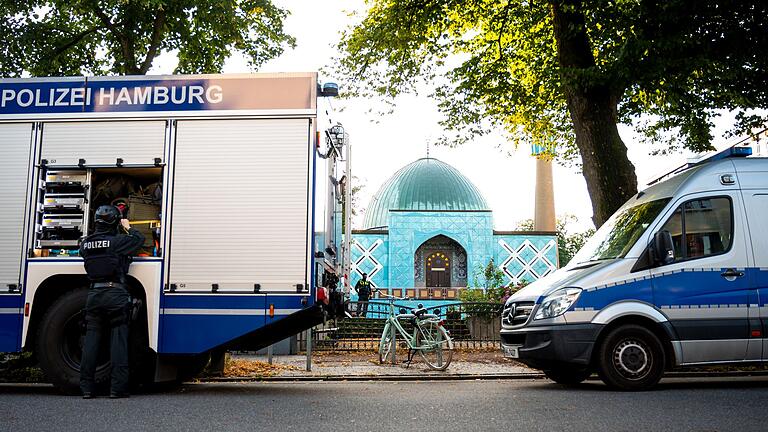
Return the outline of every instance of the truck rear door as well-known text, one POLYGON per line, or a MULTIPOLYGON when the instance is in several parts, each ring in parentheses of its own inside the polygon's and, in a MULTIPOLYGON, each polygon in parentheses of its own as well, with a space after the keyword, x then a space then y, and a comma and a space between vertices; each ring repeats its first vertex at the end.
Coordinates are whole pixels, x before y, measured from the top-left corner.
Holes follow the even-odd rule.
POLYGON ((168 250, 168 274, 161 322, 163 338, 160 345, 163 352, 200 352, 265 325, 268 316, 284 315, 282 304, 292 299, 300 306, 300 298, 309 294, 311 255, 312 149, 310 145, 310 119, 289 119, 179 120, 176 124, 176 138, 171 190, 172 209, 168 250), (266 297, 278 296, 271 303, 274 309, 267 313, 266 297))
POLYGON ((29 193, 31 147, 33 142, 33 123, 5 123, 0 125, 0 148, 2 152, 0 159, 0 352, 9 352, 18 351, 20 347, 20 328, 23 305, 22 268, 25 241, 24 237, 27 203, 29 193))

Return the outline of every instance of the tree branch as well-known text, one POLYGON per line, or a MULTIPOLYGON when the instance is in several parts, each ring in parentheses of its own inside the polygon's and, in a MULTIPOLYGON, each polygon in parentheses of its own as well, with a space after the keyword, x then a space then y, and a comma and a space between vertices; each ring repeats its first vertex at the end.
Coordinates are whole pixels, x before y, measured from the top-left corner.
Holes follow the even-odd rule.
POLYGON ((65 52, 81 41, 87 36, 104 27, 100 26, 95 26, 78 34, 73 37, 70 41, 56 49, 51 56, 51 58, 57 57, 65 52))
POLYGON ((502 17, 502 22, 499 30, 499 34, 497 39, 498 51, 498 60, 501 60, 503 57, 503 51, 502 40, 508 20, 509 15, 509 11, 512 5, 512 0, 508 0, 502 12, 503 16, 502 17))
POLYGON ((150 45, 147 52, 146 57, 140 68, 140 73, 144 75, 148 71, 152 64, 153 59, 156 57, 158 49, 162 39, 163 31, 163 27, 165 23, 166 13, 162 6, 155 17, 150 45))
POLYGON ((120 31, 116 24, 112 23, 110 19, 99 6, 98 0, 94 0, 92 3, 94 13, 107 29, 108 29, 116 36, 120 39, 124 38, 123 34, 120 31))
POLYGON ((99 6, 98 0, 92 0, 92 10, 97 17, 111 33, 113 33, 118 40, 122 50, 123 58, 123 73, 135 73, 139 70, 136 66, 135 57, 129 42, 129 37, 121 31, 117 24, 113 23, 103 10, 99 6))

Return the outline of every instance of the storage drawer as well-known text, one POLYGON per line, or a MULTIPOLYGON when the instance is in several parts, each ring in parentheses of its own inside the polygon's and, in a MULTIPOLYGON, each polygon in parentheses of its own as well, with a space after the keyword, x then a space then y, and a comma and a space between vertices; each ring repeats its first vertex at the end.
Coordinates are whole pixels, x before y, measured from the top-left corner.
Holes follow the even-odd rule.
POLYGON ((67 195, 57 196, 53 194, 47 194, 43 201, 43 209, 46 210, 67 209, 78 210, 83 210, 83 206, 85 202, 84 196, 79 196, 67 195))
POLYGON ((75 247, 79 246, 79 240, 38 240, 38 248, 64 248, 75 247))
POLYGON ((62 214, 43 214, 42 227, 44 229, 76 229, 81 230, 83 223, 83 214, 76 215, 62 214))
POLYGON ((47 186, 62 185, 85 185, 87 182, 87 175, 86 171, 48 171, 45 180, 47 186))

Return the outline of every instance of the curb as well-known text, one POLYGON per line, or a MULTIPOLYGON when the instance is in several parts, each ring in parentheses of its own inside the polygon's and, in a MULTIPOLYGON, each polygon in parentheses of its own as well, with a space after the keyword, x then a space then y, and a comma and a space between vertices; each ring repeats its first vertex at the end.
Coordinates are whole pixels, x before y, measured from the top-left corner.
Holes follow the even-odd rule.
MULTIPOLYGON (((481 374, 420 375, 322 375, 300 376, 256 376, 234 377, 215 377, 203 378, 195 382, 189 382, 186 384, 203 383, 263 382, 312 382, 335 381, 441 381, 503 380, 526 380, 547 379, 543 373, 533 372, 527 373, 481 374)), ((696 371, 665 372, 664 378, 704 378, 727 377, 768 377, 768 371, 728 371, 718 372, 696 371)), ((598 379, 595 375, 589 379, 598 379)))
POLYGON ((323 375, 301 376, 257 376, 235 377, 218 377, 204 378, 199 380, 200 383, 256 382, 292 382, 347 381, 453 381, 486 380, 539 379, 546 377, 540 373, 518 373, 516 374, 485 374, 481 375, 475 374, 428 375, 323 375))

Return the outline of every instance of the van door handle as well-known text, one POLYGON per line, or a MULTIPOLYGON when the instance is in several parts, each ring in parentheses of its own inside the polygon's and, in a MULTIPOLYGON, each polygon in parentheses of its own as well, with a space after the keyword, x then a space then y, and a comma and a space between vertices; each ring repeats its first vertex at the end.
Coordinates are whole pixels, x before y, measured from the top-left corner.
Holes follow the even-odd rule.
POLYGON ((732 269, 727 269, 722 273, 721 274, 722 277, 727 278, 732 278, 743 277, 745 273, 740 271, 735 271, 737 270, 730 268, 732 269))

